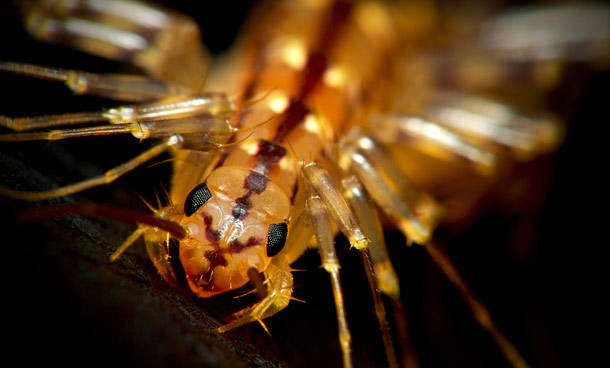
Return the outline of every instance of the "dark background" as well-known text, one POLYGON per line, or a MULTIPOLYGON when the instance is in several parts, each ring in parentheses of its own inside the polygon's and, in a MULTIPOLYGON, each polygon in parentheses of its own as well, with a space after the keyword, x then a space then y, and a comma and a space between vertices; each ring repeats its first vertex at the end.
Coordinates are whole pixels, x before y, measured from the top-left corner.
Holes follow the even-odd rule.
MULTIPOLYGON (((195 366, 341 366, 333 302, 327 275, 320 269, 318 255, 309 252, 294 266, 307 272, 295 272, 295 295, 308 303, 292 303, 286 310, 265 321, 273 336, 269 337, 255 323, 219 336, 214 330, 224 316, 237 308, 230 295, 198 302, 168 287, 158 276, 140 243, 113 265, 106 259, 130 232, 132 225, 77 217, 32 224, 15 224, 15 212, 32 204, 0 198, 3 266, 2 270, 4 315, 3 331, 9 342, 2 345, 5 359, 17 358, 25 365, 41 358, 48 363, 96 366, 115 364, 152 367, 195 366)), ((566 366, 575 349, 583 308, 591 299, 581 267, 594 245, 584 240, 590 234, 599 247, 596 231, 589 223, 590 214, 582 203, 594 200, 599 193, 588 186, 595 174, 586 166, 592 162, 590 143, 602 118, 607 98, 602 97, 609 73, 594 73, 582 66, 573 66, 566 75, 564 86, 549 97, 549 103, 570 122, 566 143, 553 158, 545 158, 549 173, 540 170, 550 184, 539 213, 526 219, 494 212, 485 214, 478 222, 445 245, 448 252, 472 289, 488 307, 499 328, 534 366, 566 366)), ((461 298, 420 247, 405 248, 403 236, 390 230, 386 234, 395 267, 398 271, 414 344, 423 367, 498 367, 507 365, 492 341, 473 320, 461 298)), ((48 144, 41 142, 0 144, 0 176, 3 185, 32 190, 55 184, 63 185, 99 174, 150 147, 148 142, 138 143, 130 137, 95 137, 48 144)), ((349 251, 343 237, 336 240, 342 266, 342 277, 356 367, 386 366, 367 285, 358 255, 349 251)), ((62 85, 2 73, 0 113, 10 116, 29 116, 87 110, 116 105, 113 101, 73 95, 62 85)), ((0 59, 99 72, 131 72, 135 69, 59 47, 45 45, 28 38, 10 4, 0 6, 0 32, 3 38, 0 59)), ((171 175, 169 163, 137 169, 114 184, 69 197, 69 201, 91 200, 146 210, 136 193, 152 201, 171 175)), ((214 5, 214 11, 184 1, 171 6, 194 17, 201 26, 206 44, 217 53, 229 45, 249 9, 249 4, 214 5)))

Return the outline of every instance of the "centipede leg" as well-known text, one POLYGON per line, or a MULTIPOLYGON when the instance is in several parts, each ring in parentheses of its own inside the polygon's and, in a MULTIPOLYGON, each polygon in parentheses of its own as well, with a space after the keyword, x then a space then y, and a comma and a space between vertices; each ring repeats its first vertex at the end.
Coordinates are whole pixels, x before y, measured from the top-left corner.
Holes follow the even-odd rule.
POLYGON ((351 350, 351 337, 346 320, 343 296, 340 283, 339 270, 340 266, 336 254, 334 245, 333 234, 330 225, 330 220, 324 202, 318 196, 312 196, 307 202, 307 206, 311 219, 318 245, 318 249, 322 260, 322 266, 330 275, 337 316, 339 332, 339 337, 343 358, 343 366, 347 368, 352 367, 351 350))
POLYGON ((292 298, 293 281, 290 269, 280 268, 272 263, 264 272, 267 288, 265 297, 257 303, 252 306, 238 312, 234 315, 236 319, 229 323, 219 327, 218 331, 222 333, 241 326, 251 322, 258 322, 268 334, 269 332, 262 319, 267 318, 285 308, 289 303, 292 298))
POLYGON ((417 368, 419 365, 417 356, 411 342, 406 315, 400 297, 400 290, 399 281, 388 254, 380 220, 377 214, 377 210, 362 185, 354 175, 341 180, 344 196, 358 220, 370 242, 367 248, 360 251, 373 296, 375 309, 382 335, 390 368, 398 365, 396 355, 386 318, 386 311, 380 293, 384 294, 390 298, 395 322, 394 326, 402 355, 401 366, 407 368, 417 368))
MULTIPOLYGON (((76 70, 70 70, 29 64, 10 62, 0 62, 0 71, 8 72, 47 80, 64 82, 68 88, 76 94, 83 94, 123 101, 139 102, 176 96, 191 94, 191 89, 175 83, 162 81, 141 75, 119 74, 99 74, 76 70)), ((15 123, 13 129, 18 130, 33 129, 44 127, 36 125, 31 127, 27 122, 15 123)))
POLYGON ((34 192, 23 192, 0 186, 0 194, 10 197, 23 200, 34 201, 49 199, 76 193, 97 186, 110 183, 138 166, 151 159, 174 147, 179 147, 182 141, 179 136, 173 136, 144 152, 132 159, 108 171, 102 175, 73 184, 59 188, 46 191, 34 192))
POLYGON ((40 0, 23 4, 23 12, 27 29, 35 37, 48 43, 63 44, 91 54, 134 64, 146 70, 152 77, 188 87, 191 91, 199 89, 203 83, 209 63, 209 57, 206 51, 202 48, 198 26, 191 18, 164 8, 126 0, 112 0, 105 7, 96 2, 78 0, 71 3, 40 0))
MULTIPOLYGON (((343 300, 339 284, 338 266, 332 241, 333 233, 328 222, 326 209, 333 215, 341 230, 349 240, 352 246, 360 251, 373 296, 376 314, 379 322, 386 354, 390 367, 397 367, 398 363, 388 326, 385 309, 378 290, 378 280, 374 267, 374 263, 369 248, 371 244, 368 234, 372 234, 378 241, 381 233, 379 222, 377 218, 366 217, 365 213, 374 214, 376 210, 368 203, 364 203, 353 197, 354 183, 350 183, 349 178, 344 180, 344 191, 343 195, 335 185, 328 172, 317 164, 310 163, 303 167, 302 171, 314 190, 320 197, 313 197, 308 200, 308 205, 318 243, 319 250, 323 261, 323 266, 331 275, 339 324, 340 338, 344 356, 344 362, 347 366, 350 358, 348 341, 349 333, 344 319, 343 300), (373 230, 375 219, 379 228, 373 230), (347 204, 346 200, 351 203, 352 209, 347 204), (368 204, 367 208, 361 208, 368 204)), ((384 291, 398 298, 398 281, 394 273, 394 279, 390 280, 386 271, 393 272, 391 268, 379 269, 384 281, 384 291)), ((378 242, 373 247, 378 265, 383 251, 378 249, 384 244, 378 242)), ((404 352, 409 352, 409 343, 403 339, 400 343, 405 346, 404 352)), ((417 365, 417 359, 410 360, 417 365)), ((403 322, 401 328, 407 329, 403 322)), ((403 331, 400 336, 407 336, 403 331)))
POLYGON ((438 248, 431 245, 432 233, 442 211, 432 198, 420 192, 404 177, 400 178, 401 174, 397 168, 387 165, 390 161, 384 158, 384 150, 375 143, 370 137, 358 136, 343 149, 339 162, 343 164, 345 169, 349 169, 355 172, 373 199, 392 220, 408 239, 424 246, 433 260, 441 270, 458 289, 466 301, 476 320, 484 329, 488 331, 508 361, 515 367, 528 367, 528 365, 508 339, 500 333, 483 304, 474 296, 465 283, 457 270, 446 255, 438 248), (408 193, 406 199, 396 191, 399 186, 408 193), (390 178, 397 178, 393 182, 390 178))

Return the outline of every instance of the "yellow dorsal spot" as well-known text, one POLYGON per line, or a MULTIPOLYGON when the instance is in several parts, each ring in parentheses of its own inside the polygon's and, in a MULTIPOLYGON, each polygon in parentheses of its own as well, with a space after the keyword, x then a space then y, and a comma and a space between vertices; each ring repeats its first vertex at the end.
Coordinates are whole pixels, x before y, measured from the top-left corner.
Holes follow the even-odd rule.
POLYGON ((288 38, 282 46, 281 53, 281 57, 283 61, 291 67, 295 69, 300 70, 304 68, 307 60, 307 48, 302 40, 297 38, 288 38))
POLYGON ((392 29, 391 22, 385 8, 381 4, 372 2, 365 2, 358 5, 356 9, 356 21, 362 30, 372 37, 383 40, 385 37, 389 37, 392 33, 392 29))
POLYGON ((305 120, 304 125, 305 129, 309 132, 313 133, 317 135, 321 135, 322 131, 322 130, 319 119, 314 115, 309 113, 305 120))
POLYGON ((255 140, 249 140, 244 142, 239 146, 243 149, 250 155, 255 155, 258 151, 258 142, 255 140))
POLYGON ((323 77, 325 84, 331 87, 338 88, 344 87, 347 81, 346 75, 344 69, 338 66, 331 66, 325 73, 323 77))
POLYGON ((276 91, 271 92, 268 98, 268 105, 271 110, 276 113, 281 113, 285 111, 289 103, 289 99, 285 92, 278 90, 274 90, 276 91))

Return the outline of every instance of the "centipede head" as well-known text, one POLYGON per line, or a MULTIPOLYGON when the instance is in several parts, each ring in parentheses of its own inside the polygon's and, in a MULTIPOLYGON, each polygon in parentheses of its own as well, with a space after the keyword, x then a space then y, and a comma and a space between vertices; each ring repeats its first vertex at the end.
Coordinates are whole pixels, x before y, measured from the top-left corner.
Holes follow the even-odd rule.
POLYGON ((272 257, 280 252, 286 240, 290 203, 285 193, 265 176, 254 171, 230 166, 214 170, 205 183, 200 184, 193 188, 185 200, 184 215, 181 223, 189 235, 180 242, 180 258, 190 289, 200 297, 207 297, 243 286, 248 280, 248 270, 253 268, 263 273, 271 261, 272 257))

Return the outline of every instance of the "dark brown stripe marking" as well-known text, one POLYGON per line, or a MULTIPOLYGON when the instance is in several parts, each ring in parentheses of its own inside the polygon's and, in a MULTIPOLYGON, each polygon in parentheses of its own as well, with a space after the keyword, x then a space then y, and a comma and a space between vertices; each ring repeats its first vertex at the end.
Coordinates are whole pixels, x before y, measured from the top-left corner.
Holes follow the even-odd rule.
POLYGON ((221 236, 219 231, 211 228, 212 216, 203 212, 202 215, 204 221, 206 238, 215 249, 204 252, 204 257, 209 261, 210 265, 208 271, 200 277, 196 284, 208 291, 214 291, 216 287, 211 282, 214 269, 219 266, 226 266, 229 264, 224 254, 230 254, 239 253, 246 249, 257 245, 262 244, 262 240, 253 236, 249 237, 245 244, 237 239, 230 242, 227 249, 220 248, 219 241, 221 236))
POLYGON ((258 150, 255 156, 257 163, 261 165, 264 169, 263 174, 267 174, 275 164, 276 164, 284 157, 286 153, 286 149, 281 146, 275 144, 265 140, 260 140, 258 146, 258 150))
POLYGON ((285 112, 285 116, 283 120, 278 127, 275 135, 272 140, 274 142, 282 142, 289 133, 304 120, 305 116, 309 113, 309 109, 300 101, 293 100, 285 112))
POLYGON ((265 140, 260 140, 258 144, 258 149, 255 157, 255 170, 251 170, 244 181, 243 188, 249 190, 243 195, 235 200, 235 206, 232 211, 233 217, 237 220, 244 219, 248 214, 252 206, 250 197, 254 194, 261 194, 265 189, 270 179, 265 175, 286 155, 286 150, 282 147, 265 140))
POLYGON ((280 124, 277 132, 272 141, 275 142, 282 142, 288 134, 302 122, 309 111, 304 103, 309 96, 320 83, 325 72, 329 66, 329 62, 326 54, 334 45, 351 11, 352 7, 351 2, 341 1, 335 1, 327 16, 317 41, 314 47, 308 56, 306 65, 303 71, 301 85, 298 93, 295 99, 286 111, 284 119, 280 124))

